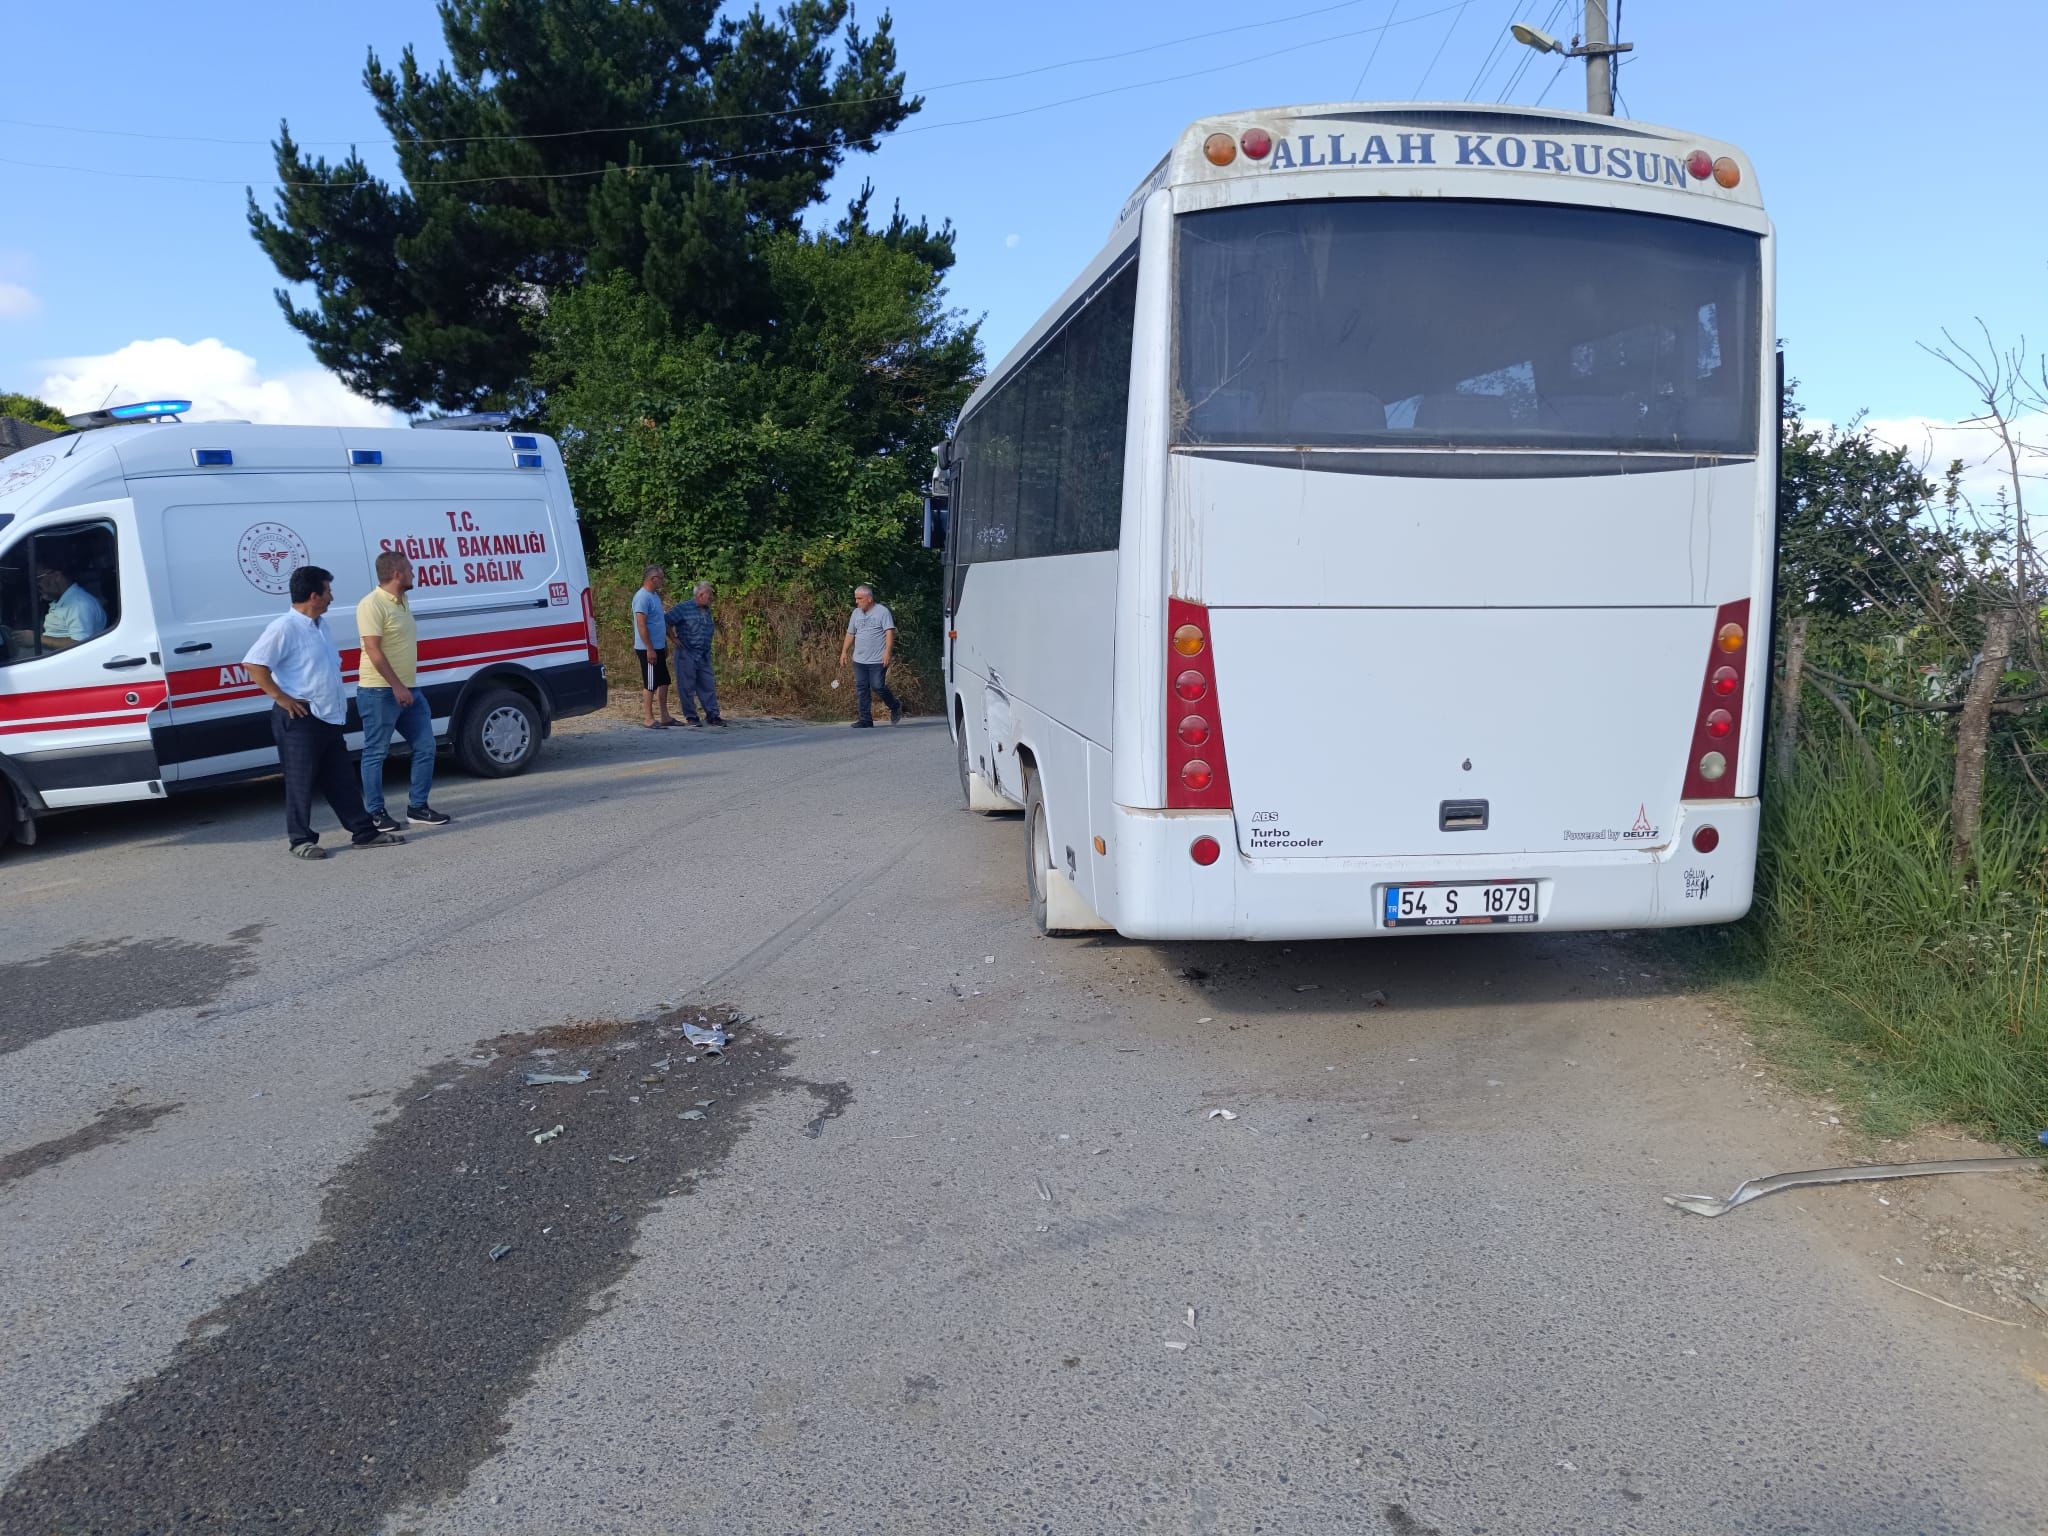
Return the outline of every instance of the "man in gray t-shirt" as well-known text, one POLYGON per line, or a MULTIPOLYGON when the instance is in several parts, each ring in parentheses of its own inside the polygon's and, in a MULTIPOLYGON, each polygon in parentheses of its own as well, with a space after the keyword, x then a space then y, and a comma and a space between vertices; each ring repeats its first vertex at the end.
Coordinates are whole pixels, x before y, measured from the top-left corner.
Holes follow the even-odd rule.
POLYGON ((857 715, 854 728, 872 728, 871 697, 878 697, 890 711, 891 725, 899 723, 904 713, 900 702, 886 685, 886 670, 892 658, 896 627, 889 609, 875 601, 872 589, 864 584, 855 589, 855 607, 848 624, 842 648, 841 665, 852 664, 855 676, 857 715))

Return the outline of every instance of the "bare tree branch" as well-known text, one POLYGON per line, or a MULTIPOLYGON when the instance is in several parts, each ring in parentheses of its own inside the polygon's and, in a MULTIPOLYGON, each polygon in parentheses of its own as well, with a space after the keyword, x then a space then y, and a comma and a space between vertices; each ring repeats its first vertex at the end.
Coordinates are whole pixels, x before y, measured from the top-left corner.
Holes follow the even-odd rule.
MULTIPOLYGON (((1853 688, 1870 694, 1896 706, 1924 713, 1949 714, 1958 712, 1965 706, 1962 700, 1925 701, 1906 698, 1865 680, 1847 678, 1818 667, 1809 662, 1806 666, 1806 672, 1842 687, 1853 688)), ((2012 713, 2029 704, 2048 700, 2048 689, 1997 699, 1993 707, 1997 712, 2012 713)))
POLYGON ((1881 777, 1881 771, 1875 753, 1847 701, 1815 676, 1818 669, 1807 666, 1802 679, 1817 691, 1835 708, 1858 750, 1871 781, 1875 784, 1881 777))

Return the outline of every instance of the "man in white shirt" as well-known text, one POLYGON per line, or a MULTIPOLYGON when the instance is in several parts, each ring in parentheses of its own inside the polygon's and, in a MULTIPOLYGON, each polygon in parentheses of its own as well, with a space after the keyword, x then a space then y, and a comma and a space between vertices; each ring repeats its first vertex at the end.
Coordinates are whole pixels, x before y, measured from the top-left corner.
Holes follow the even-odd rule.
POLYGON ((44 562, 38 573, 38 587, 49 604, 43 624, 42 647, 45 652, 71 648, 102 633, 107 627, 106 611, 97 598, 73 580, 71 573, 61 566, 44 562))
POLYGON ((317 785, 357 847, 403 845, 404 836, 379 830, 364 807, 359 776, 351 766, 345 740, 346 700, 339 654, 322 620, 332 602, 331 573, 317 566, 303 566, 291 573, 292 610, 267 626, 243 661, 252 679, 273 701, 271 724, 285 778, 288 840, 292 856, 312 860, 326 857, 310 824, 311 796, 317 785))

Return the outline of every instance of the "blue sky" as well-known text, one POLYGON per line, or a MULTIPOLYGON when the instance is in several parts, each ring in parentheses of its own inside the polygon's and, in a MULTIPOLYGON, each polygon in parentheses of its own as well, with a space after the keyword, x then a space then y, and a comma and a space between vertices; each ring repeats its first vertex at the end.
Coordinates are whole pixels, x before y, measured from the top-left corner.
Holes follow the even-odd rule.
MULTIPOLYGON (((283 116, 303 140, 359 139, 374 169, 389 166, 359 75, 367 48, 391 60, 409 40, 429 62, 441 55, 431 0, 355 0, 347 7, 203 0, 158 7, 118 0, 90 10, 60 4, 10 8, 8 89, 0 98, 0 388, 39 389, 52 374, 134 390, 170 388, 192 373, 248 414, 311 412, 336 420, 349 409, 275 309, 275 275, 245 229, 241 184, 270 170, 267 141, 283 116), (221 185, 88 174, 86 169, 226 179, 221 185), (94 135, 23 123, 96 128, 94 135), (195 143, 170 134, 249 142, 195 143)), ((1965 389, 1916 344, 1985 317, 2002 336, 2047 335, 2048 203, 2041 196, 2034 96, 2048 44, 2048 7, 2031 0, 1961 0, 1949 5, 1622 0, 1622 35, 1637 45, 1619 77, 1626 114, 1735 141, 1749 151, 1780 234, 1780 328, 1809 408, 1837 420, 1864 406, 1886 421, 1950 421, 1970 410, 1965 389)), ((990 358, 1000 355, 1097 249, 1121 200, 1189 119, 1241 107, 1345 99, 1496 99, 1520 69, 1510 100, 1583 106, 1583 71, 1500 41, 1512 17, 1574 31, 1577 0, 1116 0, 895 0, 900 57, 928 101, 907 132, 842 171, 841 194, 871 177, 882 203, 953 219, 960 236, 952 302, 981 317, 990 358), (1067 103, 978 125, 959 120, 1067 103), (1030 69, 1021 79, 955 84, 1030 69)))

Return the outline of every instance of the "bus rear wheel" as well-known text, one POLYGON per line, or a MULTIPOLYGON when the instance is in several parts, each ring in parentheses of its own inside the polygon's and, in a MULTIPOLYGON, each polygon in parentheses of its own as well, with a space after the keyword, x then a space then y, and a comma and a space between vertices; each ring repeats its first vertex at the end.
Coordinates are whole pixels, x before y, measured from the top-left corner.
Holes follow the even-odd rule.
POLYGON ((1041 778, 1035 768, 1026 768, 1025 773, 1025 816, 1027 881, 1033 922, 1041 933, 1049 933, 1046 887, 1047 875, 1051 868, 1050 846, 1041 778))

